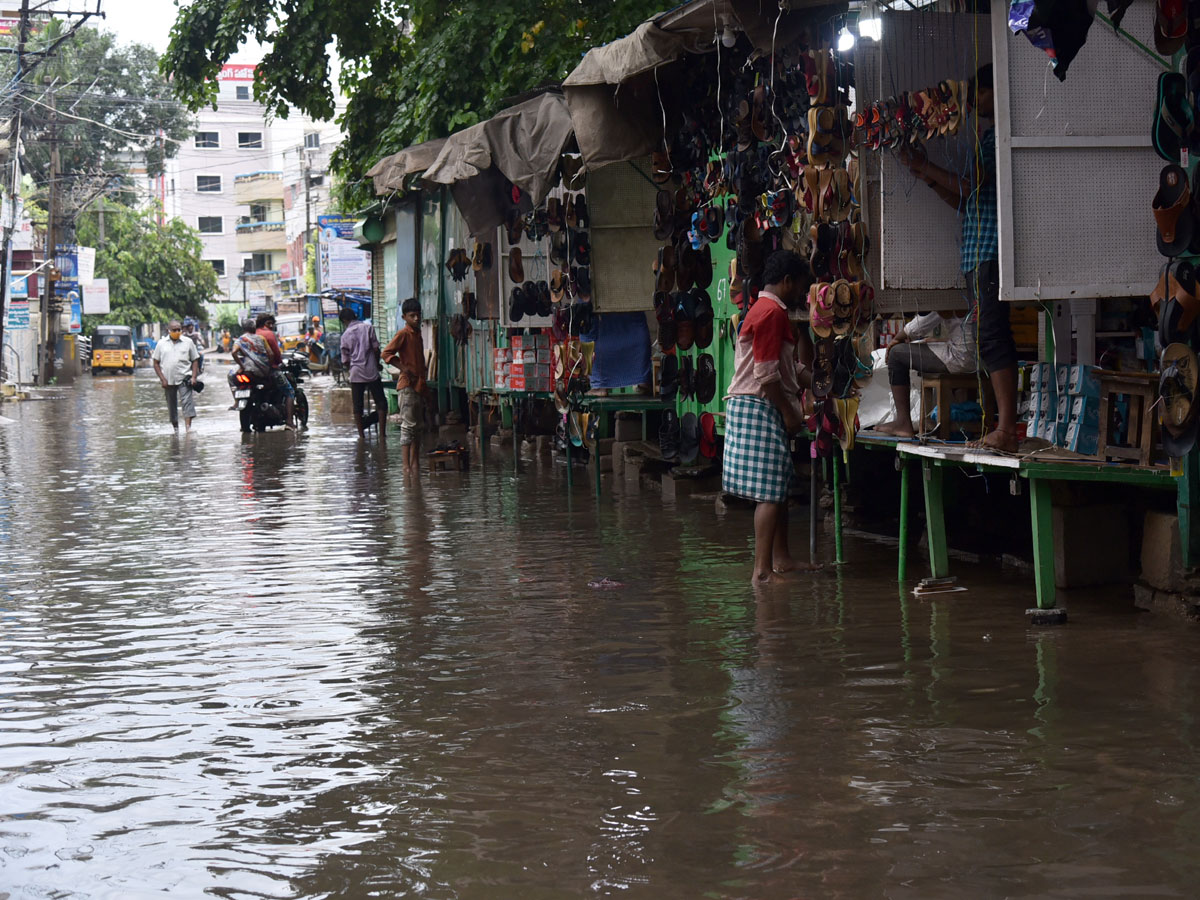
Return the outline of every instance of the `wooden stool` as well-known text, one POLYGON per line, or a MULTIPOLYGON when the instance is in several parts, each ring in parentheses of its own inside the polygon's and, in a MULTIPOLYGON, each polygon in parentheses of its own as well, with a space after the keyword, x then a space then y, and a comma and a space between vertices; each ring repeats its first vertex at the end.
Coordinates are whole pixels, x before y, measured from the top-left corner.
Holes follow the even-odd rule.
POLYGON ((463 472, 469 468, 469 452, 465 449, 454 449, 452 450, 432 451, 427 454, 430 473, 440 470, 444 470, 453 465, 463 472))
POLYGON ((1156 433, 1157 417, 1152 410, 1157 400, 1159 378, 1158 374, 1095 370, 1100 386, 1100 426, 1097 457, 1101 459, 1113 458, 1137 461, 1140 466, 1149 466, 1157 441, 1156 433), (1126 395, 1129 399, 1128 447, 1109 443, 1113 395, 1126 395))
MULTIPOLYGON (((920 420, 923 425, 927 415, 927 411, 931 406, 937 410, 937 436, 948 441, 953 430, 950 393, 956 390, 964 391, 972 398, 978 398, 978 385, 982 379, 984 395, 980 405, 983 410, 983 417, 978 427, 981 435, 985 430, 984 425, 989 411, 995 414, 996 406, 989 378, 983 373, 930 373, 921 375, 920 404, 920 420), (926 391, 932 392, 932 402, 927 405, 926 391)), ((964 429, 976 427, 968 424, 964 426, 960 423, 964 429)))

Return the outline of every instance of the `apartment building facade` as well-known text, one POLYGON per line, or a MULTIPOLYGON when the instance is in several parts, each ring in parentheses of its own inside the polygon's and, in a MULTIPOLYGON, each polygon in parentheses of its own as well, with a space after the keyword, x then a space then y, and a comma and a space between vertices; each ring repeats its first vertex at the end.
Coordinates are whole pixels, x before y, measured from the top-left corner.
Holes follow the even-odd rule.
POLYGON ((220 287, 213 304, 230 302, 258 309, 305 290, 305 225, 327 211, 329 203, 328 159, 341 136, 335 123, 318 123, 295 112, 288 119, 268 118, 264 107, 253 100, 254 64, 227 64, 220 75, 217 108, 199 112, 195 132, 168 164, 161 179, 149 185, 151 193, 160 200, 167 216, 184 220, 198 231, 204 246, 204 258, 214 266, 220 287))

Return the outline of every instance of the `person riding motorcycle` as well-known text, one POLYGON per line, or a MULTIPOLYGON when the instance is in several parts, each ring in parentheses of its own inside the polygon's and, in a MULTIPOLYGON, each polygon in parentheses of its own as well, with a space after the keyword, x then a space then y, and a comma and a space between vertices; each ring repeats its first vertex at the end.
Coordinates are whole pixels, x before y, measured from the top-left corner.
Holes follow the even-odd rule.
POLYGON ((277 390, 284 396, 286 405, 286 429, 295 430, 295 391, 283 370, 282 352, 275 331, 276 320, 274 314, 262 313, 256 318, 256 334, 264 339, 267 345, 272 372, 277 390))
POLYGON ((270 377, 271 369, 269 348, 264 338, 256 333, 256 321, 248 317, 241 324, 243 332, 232 347, 231 353, 242 372, 255 378, 265 380, 270 377))

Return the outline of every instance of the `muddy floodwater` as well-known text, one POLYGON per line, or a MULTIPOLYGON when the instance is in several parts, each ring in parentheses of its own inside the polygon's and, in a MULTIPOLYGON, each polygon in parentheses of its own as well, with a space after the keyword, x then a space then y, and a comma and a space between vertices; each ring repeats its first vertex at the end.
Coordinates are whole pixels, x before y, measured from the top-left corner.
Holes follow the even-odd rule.
MULTIPOLYGON (((718 517, 711 502, 608 490, 598 504, 583 476, 568 500, 562 466, 495 453, 467 474, 443 473, 406 485, 394 439, 384 455, 361 446, 351 424, 330 422, 326 391, 314 387, 311 431, 242 437, 219 378, 202 396, 195 433, 174 437, 153 374, 86 380, 50 399, 3 405, 0 445, 0 898, 393 898, 1195 897, 1200 875, 1200 631, 1133 610, 1127 594, 1066 597, 1073 620, 1065 628, 1030 629, 1021 614, 1033 601, 1032 576, 956 563, 968 592, 915 601, 897 590, 894 548, 848 537, 847 564, 756 601, 749 589, 751 517, 740 509, 718 517), (624 587, 588 588, 604 577, 624 587)), ((804 510, 794 512, 795 549, 808 547, 804 510)))

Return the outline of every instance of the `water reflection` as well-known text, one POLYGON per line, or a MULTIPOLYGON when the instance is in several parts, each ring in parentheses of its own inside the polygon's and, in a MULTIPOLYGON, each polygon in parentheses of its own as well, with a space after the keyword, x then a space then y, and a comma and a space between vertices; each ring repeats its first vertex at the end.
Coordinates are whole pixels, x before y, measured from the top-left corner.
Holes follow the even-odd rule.
POLYGON ((171 435, 154 382, 143 377, 83 383, 63 400, 4 408, 19 425, 0 429, 0 693, 0 888, 14 895, 294 897, 707 896, 716 898, 1187 895, 1196 877, 1196 651, 1191 637, 1103 598, 1075 597, 1071 627, 1035 632, 1024 627, 1025 588, 982 569, 962 573, 970 592, 921 600, 897 594, 892 550, 848 539, 849 565, 757 602, 748 594, 749 517, 683 497, 669 510, 656 497, 624 489, 596 503, 582 474, 568 504, 562 466, 492 453, 487 470, 404 478, 396 441, 381 449, 321 413, 308 434, 241 435, 219 391, 205 392, 192 436, 171 435), (586 586, 606 576, 626 586, 609 592, 586 586))

